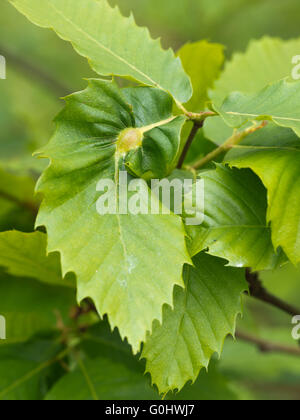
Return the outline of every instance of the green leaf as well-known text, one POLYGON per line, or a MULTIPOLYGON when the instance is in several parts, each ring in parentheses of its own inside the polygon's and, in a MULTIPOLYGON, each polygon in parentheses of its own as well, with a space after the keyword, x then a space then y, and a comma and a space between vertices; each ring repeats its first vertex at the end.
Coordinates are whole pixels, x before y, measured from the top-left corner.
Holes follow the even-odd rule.
POLYGON ((112 332, 106 319, 89 328, 81 336, 81 342, 75 354, 76 369, 72 368, 72 373, 66 375, 54 385, 45 399, 52 400, 61 400, 65 399, 69 400, 112 399, 155 399, 159 397, 157 391, 150 387, 149 378, 144 376, 144 364, 140 361, 138 356, 133 356, 130 346, 126 342, 122 342, 119 334, 116 330, 112 332))
POLYGON ((18 229, 28 231, 32 230, 38 206, 38 201, 34 196, 34 180, 28 176, 20 175, 14 171, 10 171, 3 168, 3 164, 1 162, 0 171, 0 230, 18 229))
POLYGON ((140 369, 142 376, 143 372, 143 365, 139 360, 138 355, 134 356, 130 345, 126 341, 122 341, 117 329, 111 330, 107 317, 104 317, 104 319, 87 329, 81 336, 80 350, 90 359, 97 359, 99 356, 110 359, 112 361, 116 361, 119 363, 123 363, 136 369, 140 369))
MULTIPOLYGON (((185 161, 186 165, 191 167, 201 159, 202 159, 217 148, 217 145, 205 137, 203 129, 200 129, 197 134, 190 148, 185 161)), ((214 159, 214 161, 209 162, 204 166, 200 169, 215 169, 215 162, 222 163, 225 153, 224 152, 214 159)))
POLYGON ((3 266, 9 274, 21 277, 30 277, 49 284, 53 285, 68 286, 72 288, 73 284, 69 276, 63 280, 61 270, 60 259, 57 254, 46 255, 47 240, 47 236, 41 232, 29 233, 25 233, 14 231, 0 233, 0 266, 3 266))
POLYGON ((238 393, 234 390, 230 381, 223 375, 219 372, 218 365, 212 359, 208 371, 202 370, 198 378, 194 384, 186 384, 182 391, 176 394, 168 394, 166 400, 174 400, 183 401, 187 400, 198 401, 236 401, 240 399, 238 393))
MULTIPOLYGON (((295 65, 291 63, 293 57, 299 55, 300 45, 300 39, 295 39, 286 41, 275 38, 265 37, 259 40, 252 41, 245 53, 235 53, 231 61, 227 62, 225 69, 222 73, 220 78, 215 83, 214 90, 210 92, 210 98, 216 106, 220 107, 228 96, 233 92, 241 92, 249 94, 253 94, 257 93, 263 89, 269 84, 285 78, 292 80, 292 70, 295 65)), ((206 120, 204 128, 205 136, 218 144, 222 144, 225 140, 231 136, 232 132, 231 128, 226 125, 222 118, 214 117, 206 120)))
POLYGON ((228 260, 230 265, 236 267, 251 267, 256 270, 271 269, 276 267, 283 256, 275 254, 271 239, 271 231, 266 219, 267 202, 265 189, 258 177, 248 170, 237 170, 218 165, 216 170, 206 172, 201 174, 205 184, 205 205, 204 210, 205 216, 204 223, 200 226, 186 227, 190 235, 189 246, 191 255, 195 255, 199 252, 208 248, 209 254, 228 260))
POLYGON ((224 49, 223 45, 210 43, 206 41, 202 41, 195 43, 189 43, 185 45, 177 52, 182 62, 184 69, 191 79, 193 88, 193 96, 186 105, 186 108, 194 112, 204 111, 206 103, 209 99, 208 94, 209 89, 212 88, 215 81, 219 76, 224 60, 224 49))
POLYGON ((224 119, 220 116, 215 116, 212 118, 207 118, 205 121, 203 129, 204 134, 207 139, 209 139, 217 145, 222 145, 225 141, 231 137, 233 133, 233 129, 225 123, 224 119))
POLYGON ((38 332, 46 330, 56 330, 58 319, 61 319, 67 326, 70 322, 69 314, 71 308, 76 305, 76 295, 75 290, 65 287, 47 285, 32 279, 20 278, 10 276, 0 272, 0 293, 1 297, 0 314, 6 318, 6 335, 7 339, 1 343, 7 346, 7 343, 18 342, 26 340, 30 338, 38 332))
POLYGON ((226 63, 226 67, 218 81, 216 81, 214 89, 210 94, 210 98, 217 106, 221 106, 227 96, 234 91, 239 91, 251 94, 257 93, 267 85, 289 77, 290 82, 292 79, 292 72, 294 65, 292 62, 293 57, 299 55, 300 45, 300 38, 286 41, 275 38, 265 37, 263 39, 251 41, 249 46, 245 53, 235 53, 232 60, 226 63))
POLYGON ((50 339, 40 337, 26 343, 9 345, 5 346, 0 346, 0 368, 1 372, 0 379, 0 400, 5 401, 10 400, 14 401, 31 400, 39 400, 43 399, 45 391, 48 387, 48 382, 55 359, 61 347, 50 339))
POLYGON ((20 176, 13 172, 4 169, 0 166, 0 230, 4 230, 16 228, 24 230, 32 230, 32 228, 38 205, 38 200, 34 196, 34 180, 28 176, 20 176))
POLYGON ((61 380, 56 383, 47 396, 45 400, 55 401, 72 400, 84 400, 82 401, 97 400, 153 400, 157 399, 157 394, 151 387, 141 373, 130 368, 125 365, 115 361, 115 362, 103 357, 99 357, 95 359, 78 359, 78 365, 74 371, 64 376, 61 380))
POLYGON ((170 50, 166 51, 162 50, 160 42, 152 40, 147 29, 137 27, 132 16, 128 18, 123 17, 117 8, 112 9, 106 0, 51 0, 42 3, 38 0, 11 0, 12 4, 31 21, 40 26, 53 29, 63 39, 71 42, 78 53, 88 59, 93 69, 99 74, 104 76, 117 75, 134 79, 146 85, 157 87, 171 93, 177 101, 186 102, 192 95, 190 80, 184 72, 179 58, 175 58, 174 53, 170 50))
POLYGON ((250 121, 271 120, 278 125, 284 127, 292 128, 299 137, 300 135, 300 113, 299 109, 300 91, 300 82, 288 83, 284 80, 267 87, 258 94, 250 95, 246 95, 238 92, 230 95, 223 104, 221 108, 216 108, 227 124, 233 128, 238 128, 250 121))
POLYGON ((182 116, 176 118, 172 116, 173 103, 171 97, 167 94, 159 90, 146 87, 123 89, 124 95, 127 101, 131 104, 134 116, 135 126, 143 131, 143 139, 141 147, 130 151, 124 160, 125 167, 135 176, 148 180, 155 178, 161 179, 170 174, 175 167, 180 153, 181 139, 181 134, 186 118, 182 116))
POLYGON ((270 127, 269 130, 262 130, 259 136, 263 136, 265 131, 265 140, 269 139, 265 146, 260 142, 252 140, 252 144, 239 146, 233 149, 226 158, 230 165, 241 168, 251 168, 262 180, 268 191, 268 204, 267 221, 271 223, 272 237, 273 243, 275 248, 281 247, 292 262, 297 265, 300 261, 300 188, 298 180, 300 173, 300 146, 299 139, 295 136, 291 130, 283 130, 276 127, 270 127))
POLYGON ((162 394, 172 390, 181 389, 189 379, 195 382, 201 369, 207 367, 214 352, 221 353, 225 337, 229 334, 234 334, 237 315, 241 312, 241 294, 247 287, 243 270, 225 267, 223 261, 203 253, 194 258, 194 267, 186 266, 184 270, 184 275, 186 290, 176 287, 174 294, 174 310, 168 306, 164 307, 162 326, 155 320, 152 336, 148 336, 142 355, 147 360, 146 369, 151 373, 153 382, 157 385, 162 394))
MULTIPOLYGON (((121 156, 129 131, 129 143, 142 140, 139 136, 141 129, 131 129, 135 124, 135 117, 120 90, 113 83, 93 80, 86 91, 67 97, 67 106, 57 119, 57 132, 42 155, 51 158, 51 165, 39 181, 38 190, 44 194, 45 199, 41 207, 36 226, 46 225, 48 233, 48 252, 59 251, 62 257, 63 272, 75 271, 78 279, 78 295, 79 301, 89 296, 93 299, 100 315, 108 314, 111 326, 119 328, 122 338, 127 337, 134 350, 138 351, 141 342, 145 339, 154 319, 161 320, 163 303, 171 304, 174 285, 183 285, 182 276, 182 266, 190 261, 185 242, 185 233, 181 219, 176 215, 128 214, 107 214, 102 216, 97 212, 96 203, 102 196, 97 190, 98 181, 105 179, 116 181, 112 195, 114 204, 120 198, 118 178, 121 163, 126 157, 126 152, 121 156)), ((159 127, 158 134, 169 126, 156 121, 157 112, 149 108, 149 119, 152 123, 149 135, 155 138, 155 127, 159 127)), ((157 90, 150 88, 149 92, 156 96, 157 90)), ((127 191, 129 199, 134 194, 127 191)))
POLYGON ((0 197, 13 201, 26 208, 27 209, 31 210, 34 205, 34 199, 33 201, 34 191, 34 180, 27 176, 19 176, 12 172, 7 171, 0 167, 0 197), (32 204, 29 200, 33 200, 32 204))

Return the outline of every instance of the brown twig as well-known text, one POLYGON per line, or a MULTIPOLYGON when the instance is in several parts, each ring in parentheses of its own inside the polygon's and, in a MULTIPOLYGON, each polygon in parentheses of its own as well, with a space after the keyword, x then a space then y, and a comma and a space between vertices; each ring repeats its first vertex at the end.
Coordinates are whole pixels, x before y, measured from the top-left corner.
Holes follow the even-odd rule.
POLYGON ((249 270, 247 270, 246 275, 247 282, 249 283, 250 289, 250 295, 255 298, 268 304, 279 309, 288 314, 294 316, 300 315, 300 309, 297 308, 287 303, 268 292, 264 287, 262 283, 259 278, 259 273, 253 273, 249 270))
POLYGON ((71 92, 69 88, 43 70, 17 55, 0 45, 0 51, 7 61, 8 65, 10 63, 17 69, 22 71, 30 77, 37 80, 51 90, 55 95, 60 97, 65 96, 71 92))
POLYGON ((181 169, 183 165, 188 152, 199 130, 199 129, 203 127, 204 122, 203 121, 201 122, 194 122, 192 129, 186 143, 182 153, 178 162, 177 168, 180 169, 181 169))
POLYGON ((237 338, 243 341, 256 345, 261 352, 268 353, 281 353, 288 354, 296 356, 300 356, 300 348, 286 346, 281 344, 274 343, 258 338, 246 333, 239 331, 236 334, 236 338, 237 338))

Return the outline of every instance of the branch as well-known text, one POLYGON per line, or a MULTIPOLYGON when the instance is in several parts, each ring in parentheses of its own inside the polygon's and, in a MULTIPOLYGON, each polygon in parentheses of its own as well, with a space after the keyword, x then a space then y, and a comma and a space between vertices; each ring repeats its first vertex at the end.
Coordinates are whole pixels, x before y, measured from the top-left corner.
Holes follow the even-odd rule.
POLYGON ((255 337, 249 334, 239 331, 236 334, 236 338, 249 343, 254 344, 258 347, 261 352, 268 353, 273 353, 271 352, 288 354, 296 356, 300 356, 300 348, 286 346, 281 344, 274 343, 261 339, 255 337))
POLYGON ((0 45, 0 49, 1 53, 5 58, 9 62, 18 69, 22 71, 27 74, 30 78, 34 78, 54 92, 57 97, 65 96, 70 93, 70 89, 61 83, 43 70, 24 59, 16 55, 10 51, 0 45))
POLYGON ((265 127, 268 123, 267 121, 263 121, 260 125, 256 124, 248 128, 241 132, 235 131, 233 135, 224 143, 206 156, 197 162, 193 165, 193 169, 199 169, 207 164, 212 161, 220 155, 227 152, 235 146, 239 144, 244 138, 253 133, 265 127))
POLYGON ((7 193, 1 191, 0 194, 0 198, 10 201, 18 205, 19 206, 24 208, 32 213, 34 217, 36 217, 38 212, 38 207, 34 202, 28 201, 22 201, 15 197, 7 193))
POLYGON ((194 139, 197 134, 199 129, 203 127, 203 123, 205 122, 201 121, 203 122, 194 122, 193 127, 188 138, 182 153, 179 160, 177 167, 179 169, 181 169, 183 165, 188 152, 192 144, 194 139))
POLYGON ((264 287, 262 283, 259 278, 259 274, 250 272, 248 269, 246 273, 246 278, 250 286, 250 295, 255 298, 272 306, 275 307, 288 314, 294 316, 300 315, 300 309, 297 308, 285 302, 269 293, 264 287))

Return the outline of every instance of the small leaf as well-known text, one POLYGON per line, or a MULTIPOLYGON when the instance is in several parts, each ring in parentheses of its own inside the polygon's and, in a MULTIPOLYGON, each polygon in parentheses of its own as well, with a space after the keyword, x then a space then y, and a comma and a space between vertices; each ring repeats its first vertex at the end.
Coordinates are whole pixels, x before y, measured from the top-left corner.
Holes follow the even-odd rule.
POLYGON ((104 76, 117 75, 134 79, 144 84, 156 87, 171 93, 177 101, 185 102, 192 96, 192 90, 189 78, 184 72, 179 58, 175 58, 174 53, 170 50, 166 51, 162 50, 160 42, 152 40, 147 29, 137 27, 133 17, 126 18, 121 15, 118 8, 111 8, 106 0, 49 0, 45 2, 38 0, 11 0, 12 4, 31 21, 40 27, 53 28, 58 35, 63 39, 71 42, 78 53, 88 59, 93 69, 99 74, 104 76))
POLYGON ((300 82, 288 83, 284 80, 267 87, 258 94, 250 95, 246 95, 238 92, 230 95, 224 103, 221 108, 216 108, 227 124, 233 128, 238 128, 250 121, 271 120, 280 126, 285 127, 292 128, 299 137, 300 135, 300 113, 299 109, 300 91, 300 82))
POLYGON ((206 103, 209 99, 208 94, 209 89, 212 88, 215 81, 219 76, 224 60, 224 49, 223 45, 210 43, 206 41, 202 41, 194 43, 189 43, 185 45, 177 52, 182 62, 184 69, 191 79, 193 88, 193 96, 185 106, 189 110, 193 112, 199 112, 204 110, 206 103))
MULTIPOLYGON (((151 330, 152 320, 162 318, 162 304, 167 303, 172 304, 173 289, 175 284, 182 285, 182 266, 191 261, 186 249, 184 228, 180 217, 174 215, 136 214, 120 214, 119 209, 112 214, 100 215, 97 211, 97 201, 104 194, 96 191, 99 181, 103 180, 113 182, 113 189, 110 193, 114 206, 120 197, 119 186, 119 176, 122 165, 129 155, 120 152, 120 145, 137 143, 135 147, 144 147, 137 134, 144 131, 154 138, 169 128, 167 123, 157 121, 159 111, 154 107, 149 108, 148 122, 152 126, 146 130, 135 126, 135 120, 140 121, 141 115, 135 116, 121 91, 113 83, 93 80, 86 91, 78 93, 67 98, 67 106, 57 119, 57 132, 42 155, 51 158, 51 165, 43 175, 38 184, 38 191, 42 192, 45 198, 39 213, 37 224, 46 226, 49 240, 48 251, 60 251, 62 258, 63 273, 74 271, 78 279, 78 295, 79 301, 89 296, 93 299, 100 315, 108 314, 111 326, 119 328, 122 338, 127 337, 134 350, 138 351, 141 342, 145 340, 146 332, 151 330)), ((165 156, 165 162, 174 159, 174 147, 169 147, 169 154, 165 156)), ((147 97, 157 97, 157 89, 149 88, 147 97)), ((129 200, 134 195, 125 185, 129 200)), ((180 143, 180 127, 176 127, 179 131, 176 137, 180 143)), ((159 91, 159 95, 165 99, 167 94, 159 91)), ((152 197, 145 183, 148 193, 149 203, 152 197)), ((154 141, 154 149, 159 145, 154 141)), ((170 141, 167 135, 164 140, 170 141)), ((156 102, 161 107, 161 101, 156 102)))
POLYGON ((168 306, 164 307, 162 326, 155 320, 152 335, 148 337, 141 356, 147 360, 146 369, 151 374, 153 382, 157 385, 161 394, 176 389, 181 390, 188 380, 196 381, 201 368, 207 367, 214 352, 221 353, 225 337, 230 334, 234 334, 237 315, 241 312, 241 293, 248 288, 245 279, 244 270, 224 267, 224 261, 203 253, 193 259, 194 267, 186 266, 184 272, 186 291, 176 286, 174 294, 174 310, 168 306))
POLYGON ((260 141, 255 142, 251 138, 252 145, 242 145, 232 150, 226 158, 230 165, 241 168, 250 168, 260 177, 268 191, 268 206, 267 219, 271 224, 272 238, 275 248, 281 247, 292 262, 297 265, 300 261, 300 186, 298 181, 300 174, 300 145, 299 140, 291 130, 286 130, 275 127, 268 127, 259 134, 263 138, 263 131, 265 132, 264 138, 266 146, 260 141))
POLYGON ((204 181, 205 190, 204 223, 200 226, 186 227, 190 236, 189 246, 191 255, 195 255, 199 252, 208 248, 209 254, 228 260, 230 265, 236 267, 251 267, 256 270, 271 269, 276 267, 283 257, 275 254, 271 239, 271 231, 266 219, 267 204, 266 191, 258 177, 248 170, 233 170, 218 164, 216 170, 200 173, 204 181))

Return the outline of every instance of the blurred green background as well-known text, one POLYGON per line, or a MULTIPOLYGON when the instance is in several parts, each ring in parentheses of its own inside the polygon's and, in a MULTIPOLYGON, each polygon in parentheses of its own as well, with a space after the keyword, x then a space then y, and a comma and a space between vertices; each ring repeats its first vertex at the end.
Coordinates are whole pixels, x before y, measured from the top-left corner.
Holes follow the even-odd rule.
MULTIPOLYGON (((52 120, 63 105, 60 97, 83 88, 86 82, 82 79, 93 75, 85 59, 78 56, 67 43, 63 42, 53 32, 36 28, 6 2, 2 0, 0 8, 0 54, 7 58, 7 79, 0 82, 0 231, 14 229, 33 231, 34 217, 29 206, 38 200, 33 193, 34 184, 45 164, 32 157, 32 153, 47 142, 54 128, 52 120), (20 203, 28 203, 28 211, 22 209, 20 203)), ((138 24, 148 26, 153 37, 161 37, 164 47, 171 46, 176 49, 186 42, 204 39, 225 44, 228 59, 234 51, 244 51, 250 39, 257 39, 266 34, 287 39, 300 36, 299 20, 300 12, 299 0, 127 0, 111 0, 111 4, 118 4, 125 15, 133 11, 138 24)), ((219 395, 204 372, 199 379, 206 398, 271 399, 289 399, 300 400, 300 363, 299 358, 277 354, 264 354, 250 344, 228 340, 225 346, 224 357, 217 365, 218 373, 217 382, 227 389, 219 395)), ((240 323, 240 329, 268 339, 294 346, 291 336, 291 319, 277 311, 245 298, 245 317, 240 323)), ((288 265, 274 273, 262 273, 269 290, 294 304, 298 304, 300 300, 300 272, 288 265)))

